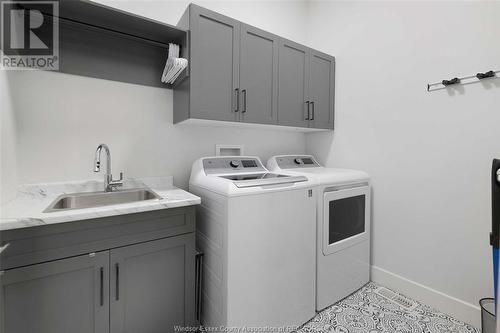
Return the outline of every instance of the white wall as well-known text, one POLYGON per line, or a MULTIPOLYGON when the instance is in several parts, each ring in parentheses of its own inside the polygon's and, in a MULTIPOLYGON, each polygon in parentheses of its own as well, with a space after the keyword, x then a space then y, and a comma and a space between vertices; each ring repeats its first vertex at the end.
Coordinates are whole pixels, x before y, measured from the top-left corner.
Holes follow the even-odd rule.
MULTIPOLYGON (((109 144, 112 154, 113 173, 123 171, 126 177, 173 175, 175 184, 186 188, 192 162, 197 158, 215 154, 215 144, 243 144, 246 154, 261 156, 264 161, 273 154, 285 152, 305 152, 305 137, 302 133, 266 130, 227 128, 207 128, 172 124, 172 90, 156 88, 49 72, 13 71, 6 77, 8 89, 2 89, 12 101, 12 108, 6 107, 5 116, 15 115, 15 119, 8 118, 5 142, 10 141, 9 146, 17 147, 17 180, 20 184, 84 179, 101 177, 91 172, 95 148, 101 141, 109 144), (15 128, 10 123, 17 122, 17 135, 10 135, 15 128)), ((277 32, 299 41, 305 40, 305 4, 300 2, 227 2, 201 2, 200 4, 269 30, 277 32)), ((175 25, 186 8, 189 1, 131 1, 107 3, 117 7, 175 25)), ((16 178, 15 167, 2 174, 2 191, 8 184, 11 191, 16 178)), ((2 143, 2 160, 9 156, 2 143)))
POLYGON ((16 127, 14 111, 11 105, 10 90, 7 79, 9 72, 0 70, 0 144, 0 200, 0 204, 8 201, 14 198, 17 185, 17 150, 16 127))
POLYGON ((194 1, 186 0, 109 0, 95 0, 95 2, 99 2, 116 8, 175 25, 187 7, 191 2, 249 24, 274 33, 280 36, 292 39, 300 43, 307 43, 307 18, 308 0, 209 0, 194 1))
POLYGON ((337 56, 336 90, 336 121, 334 133, 308 134, 307 150, 328 165, 366 170, 373 176, 373 265, 384 270, 375 270, 374 275, 434 304, 447 304, 441 309, 478 325, 477 303, 480 297, 492 297, 492 277, 488 236, 490 228, 490 171, 492 158, 500 155, 500 80, 429 93, 425 90, 428 82, 500 68, 500 26, 500 2, 423 1, 419 2, 312 2, 310 8, 310 46, 337 56))

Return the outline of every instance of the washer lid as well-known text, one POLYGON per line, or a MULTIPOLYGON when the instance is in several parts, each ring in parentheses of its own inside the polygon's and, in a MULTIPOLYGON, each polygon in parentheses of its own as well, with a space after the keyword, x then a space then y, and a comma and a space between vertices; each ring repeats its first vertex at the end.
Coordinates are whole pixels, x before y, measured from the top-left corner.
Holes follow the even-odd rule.
POLYGON ((224 178, 230 180, 239 188, 263 186, 294 183, 307 181, 308 179, 304 176, 294 176, 272 173, 260 173, 256 174, 239 174, 223 175, 218 177, 224 178))

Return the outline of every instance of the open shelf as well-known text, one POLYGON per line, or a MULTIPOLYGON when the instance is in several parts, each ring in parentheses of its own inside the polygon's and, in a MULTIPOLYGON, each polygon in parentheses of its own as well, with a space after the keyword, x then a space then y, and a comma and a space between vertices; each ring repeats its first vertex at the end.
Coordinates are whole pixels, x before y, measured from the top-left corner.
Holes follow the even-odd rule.
POLYGON ((161 83, 161 77, 168 54, 168 43, 174 43, 180 45, 181 57, 188 57, 188 32, 182 29, 144 17, 85 0, 59 0, 59 72, 156 87, 171 88, 189 75, 187 68, 173 85, 161 83))

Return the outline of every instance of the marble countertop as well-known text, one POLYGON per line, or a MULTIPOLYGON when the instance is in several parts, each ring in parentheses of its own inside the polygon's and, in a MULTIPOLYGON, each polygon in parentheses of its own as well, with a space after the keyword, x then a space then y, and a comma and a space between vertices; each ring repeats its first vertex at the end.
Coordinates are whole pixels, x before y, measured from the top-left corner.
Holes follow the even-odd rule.
POLYGON ((95 180, 72 182, 23 185, 19 186, 16 198, 0 207, 0 231, 60 223, 134 213, 201 204, 200 198, 184 190, 174 187, 172 177, 152 177, 137 179, 128 179, 124 181, 123 189, 144 188, 149 188, 162 198, 158 199, 81 209, 76 209, 57 212, 43 212, 58 196, 65 194, 87 192, 97 192, 103 190, 103 181, 95 180))

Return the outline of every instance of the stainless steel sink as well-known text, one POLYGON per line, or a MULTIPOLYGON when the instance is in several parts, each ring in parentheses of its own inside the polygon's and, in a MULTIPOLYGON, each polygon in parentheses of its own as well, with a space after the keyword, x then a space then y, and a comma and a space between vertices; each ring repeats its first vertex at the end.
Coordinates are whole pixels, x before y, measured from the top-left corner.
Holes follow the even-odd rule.
POLYGON ((158 199, 162 198, 150 189, 133 189, 131 190, 123 190, 112 192, 90 192, 84 193, 64 194, 55 199, 44 211, 44 213, 54 212, 67 210, 89 208, 127 203, 144 201, 158 199))

